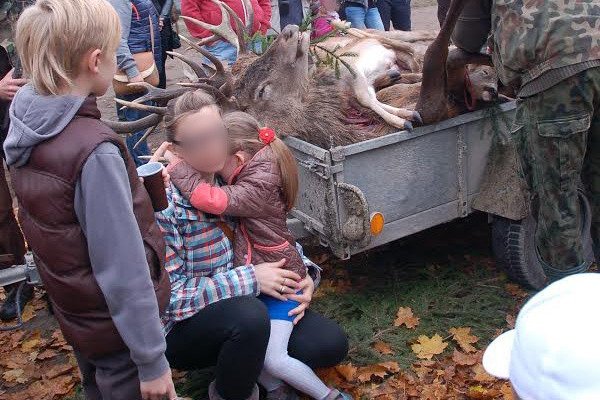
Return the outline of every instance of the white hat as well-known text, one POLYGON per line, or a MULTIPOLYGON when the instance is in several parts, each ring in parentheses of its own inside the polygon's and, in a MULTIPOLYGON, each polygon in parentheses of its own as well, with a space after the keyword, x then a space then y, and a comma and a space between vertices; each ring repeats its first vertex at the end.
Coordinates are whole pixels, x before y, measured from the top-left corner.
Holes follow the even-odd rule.
POLYGON ((527 302, 518 315, 515 328, 501 335, 490 344, 483 357, 483 366, 487 372, 499 378, 509 379, 516 393, 525 400, 600 400, 600 274, 585 273, 567 277, 554 283, 537 294, 527 302))

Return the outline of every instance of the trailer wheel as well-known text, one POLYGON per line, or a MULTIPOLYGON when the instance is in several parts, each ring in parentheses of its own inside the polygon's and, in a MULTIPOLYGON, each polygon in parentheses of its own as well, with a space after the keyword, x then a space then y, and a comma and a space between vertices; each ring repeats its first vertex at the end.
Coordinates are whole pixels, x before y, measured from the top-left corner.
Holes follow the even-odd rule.
MULTIPOLYGON (((522 285, 535 289, 541 289, 546 283, 546 275, 540 262, 535 244, 535 234, 537 223, 532 214, 520 221, 516 221, 497 216, 493 216, 492 227, 492 243, 494 255, 497 263, 504 268, 510 278, 522 285)), ((581 205, 582 227, 586 263, 590 265, 594 262, 594 256, 590 231, 591 223, 591 210, 589 202, 584 193, 580 190, 579 197, 581 205)))

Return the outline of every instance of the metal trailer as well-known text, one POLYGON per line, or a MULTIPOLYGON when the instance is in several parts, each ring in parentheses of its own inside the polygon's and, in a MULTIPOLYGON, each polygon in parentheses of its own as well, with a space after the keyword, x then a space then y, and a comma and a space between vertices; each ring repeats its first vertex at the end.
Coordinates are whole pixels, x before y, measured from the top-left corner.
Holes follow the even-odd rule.
MULTIPOLYGON (((294 152, 299 165, 300 189, 296 207, 292 210, 289 225, 297 237, 314 236, 336 256, 345 259, 364 251, 456 219, 465 217, 477 210, 487 212, 493 225, 493 248, 498 263, 504 266, 511 277, 522 283, 535 288, 541 287, 546 279, 533 243, 536 222, 529 213, 529 195, 520 176, 516 152, 510 139, 516 103, 510 101, 495 108, 468 113, 436 124, 418 128, 411 132, 403 131, 363 142, 327 150, 295 138, 286 139, 287 144, 294 152), (385 222, 379 235, 377 224, 381 222, 381 215, 385 222)), ((589 231, 590 216, 589 205, 582 192, 582 201, 587 232, 586 246, 593 261, 589 231)))

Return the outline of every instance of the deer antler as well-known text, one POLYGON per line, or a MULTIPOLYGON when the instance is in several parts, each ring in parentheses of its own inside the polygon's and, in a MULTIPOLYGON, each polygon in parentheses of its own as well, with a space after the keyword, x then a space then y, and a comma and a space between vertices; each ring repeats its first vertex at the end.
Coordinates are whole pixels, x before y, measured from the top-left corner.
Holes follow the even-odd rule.
POLYGON ((131 83, 127 86, 137 86, 144 89, 146 92, 146 94, 134 100, 133 103, 139 104, 140 103, 144 103, 150 101, 156 101, 163 104, 174 98, 178 97, 187 91, 187 90, 181 87, 177 87, 173 88, 165 89, 155 87, 146 82, 137 82, 135 83, 131 83))
POLYGON ((160 123, 162 119, 162 115, 156 114, 152 114, 145 117, 135 121, 127 122, 119 122, 102 119, 103 124, 104 123, 117 133, 128 134, 150 128, 160 123))
POLYGON ((220 25, 212 25, 188 16, 180 16, 185 20, 197 25, 203 29, 208 30, 215 35, 201 41, 198 45, 204 45, 214 41, 216 36, 220 37, 235 46, 239 55, 248 51, 245 34, 251 35, 254 19, 254 11, 250 0, 242 0, 245 9, 247 13, 246 23, 245 25, 235 11, 226 4, 218 0, 210 0, 220 8, 222 18, 220 25), (234 29, 231 24, 230 19, 233 19, 237 29, 234 29))
MULTIPOLYGON (((229 97, 233 89, 233 76, 229 71, 225 69, 221 61, 216 57, 206 50, 195 44, 188 39, 183 37, 180 38, 193 49, 199 52, 211 61, 215 67, 214 74, 207 78, 200 78, 199 82, 207 83, 218 88, 225 96, 229 97)), ((169 53, 187 63, 193 68, 195 67, 189 62, 190 60, 175 54, 169 53)), ((192 63, 197 64, 192 61, 192 63)))
POLYGON ((232 10, 219 0, 210 0, 218 6, 221 12, 222 19, 220 25, 212 25, 198 20, 194 18, 182 15, 181 18, 192 23, 197 25, 203 29, 207 30, 220 37, 235 46, 238 52, 240 51, 240 42, 237 34, 231 25, 229 16, 230 11, 233 12, 232 18, 235 15, 239 21, 239 17, 232 10))

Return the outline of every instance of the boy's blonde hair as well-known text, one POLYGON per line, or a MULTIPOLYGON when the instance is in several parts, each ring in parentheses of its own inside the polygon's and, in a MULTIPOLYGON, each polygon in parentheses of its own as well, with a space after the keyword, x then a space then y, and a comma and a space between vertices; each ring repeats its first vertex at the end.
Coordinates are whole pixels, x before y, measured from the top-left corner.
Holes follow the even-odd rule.
POLYGON ((25 77, 30 78, 35 90, 44 95, 57 94, 61 88, 73 86, 83 56, 90 50, 99 49, 106 55, 113 57, 120 40, 120 20, 114 8, 105 0, 38 0, 34 5, 24 10, 17 23, 15 37, 17 51, 21 59, 25 77))

